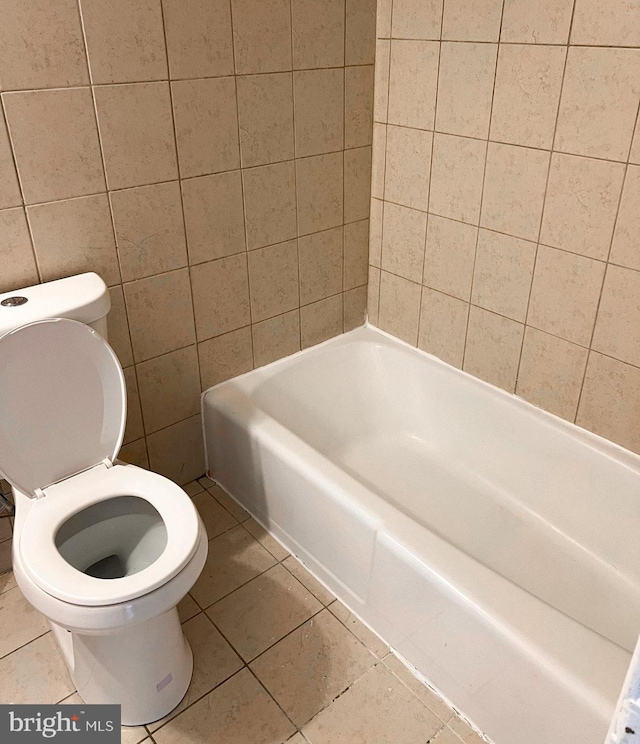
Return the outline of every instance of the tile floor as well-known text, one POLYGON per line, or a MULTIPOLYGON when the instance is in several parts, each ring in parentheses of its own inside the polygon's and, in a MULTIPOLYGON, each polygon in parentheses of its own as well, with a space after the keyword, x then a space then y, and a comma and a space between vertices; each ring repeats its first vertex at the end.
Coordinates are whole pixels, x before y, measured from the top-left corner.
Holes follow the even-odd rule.
MULTIPOLYGON (((179 706, 164 719, 144 727, 122 728, 122 743, 163 744, 421 744, 480 744, 483 740, 441 700, 410 673, 382 642, 308 573, 306 569, 209 479, 203 478, 185 487, 201 514, 209 535, 209 555, 203 573, 179 608, 181 619, 194 653, 194 674, 189 691, 179 706)), ((0 703, 71 703, 79 700, 45 620, 24 600, 10 572, 0 575, 0 680, 0 703)), ((0 519, 0 534, 9 544, 10 519, 0 519)))

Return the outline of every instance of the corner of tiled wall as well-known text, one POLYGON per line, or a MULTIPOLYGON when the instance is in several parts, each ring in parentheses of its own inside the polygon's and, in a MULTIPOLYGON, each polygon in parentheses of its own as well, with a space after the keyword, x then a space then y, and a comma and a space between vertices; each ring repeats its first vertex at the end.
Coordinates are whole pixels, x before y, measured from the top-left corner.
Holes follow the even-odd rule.
POLYGON ((6 0, 0 26, 0 218, 1 292, 86 271, 97 271, 112 289, 109 337, 126 371, 129 417, 122 457, 185 483, 204 472, 198 399, 201 389, 362 324, 365 314, 376 0, 151 0, 142 4, 123 0, 6 0))
POLYGON ((378 0, 368 312, 373 323, 448 362, 640 453, 640 34, 640 4, 614 0, 604 3, 593 0, 378 0))

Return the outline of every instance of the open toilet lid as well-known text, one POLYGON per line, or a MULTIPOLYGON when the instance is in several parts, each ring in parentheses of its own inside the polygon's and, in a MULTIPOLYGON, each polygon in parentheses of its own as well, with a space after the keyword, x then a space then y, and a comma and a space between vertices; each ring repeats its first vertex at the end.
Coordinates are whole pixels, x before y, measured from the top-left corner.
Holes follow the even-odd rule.
POLYGON ((29 495, 54 483, 116 456, 122 443, 126 419, 126 390, 123 372, 115 353, 98 333, 82 323, 68 319, 49 319, 22 326, 0 337, 0 473, 17 489, 29 495))

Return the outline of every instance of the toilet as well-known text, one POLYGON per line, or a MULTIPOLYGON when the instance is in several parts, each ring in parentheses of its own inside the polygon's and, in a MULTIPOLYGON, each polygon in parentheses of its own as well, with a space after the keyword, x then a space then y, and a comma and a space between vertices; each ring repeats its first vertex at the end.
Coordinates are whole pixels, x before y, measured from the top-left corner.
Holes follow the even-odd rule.
POLYGON ((116 459, 123 440, 126 420, 126 392, 123 371, 115 354, 106 341, 106 317, 110 307, 109 290, 97 274, 88 273, 0 295, 0 473, 12 486, 15 502, 13 565, 16 581, 28 601, 47 618, 80 696, 87 703, 120 703, 123 725, 143 725, 167 716, 187 692, 193 669, 192 653, 180 625, 177 606, 200 576, 207 554, 207 534, 197 511, 185 491, 167 478, 116 459))

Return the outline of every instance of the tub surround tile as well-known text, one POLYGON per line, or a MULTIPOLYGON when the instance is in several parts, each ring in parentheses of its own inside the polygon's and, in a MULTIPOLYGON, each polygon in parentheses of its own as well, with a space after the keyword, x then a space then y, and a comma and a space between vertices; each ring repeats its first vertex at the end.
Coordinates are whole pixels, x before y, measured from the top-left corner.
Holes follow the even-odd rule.
POLYGON ((468 41, 497 42, 499 38, 503 0, 446 0, 444 7, 442 38, 447 40, 468 41))
POLYGON ((633 139, 632 144, 629 160, 631 163, 640 164, 640 119, 636 125, 635 135, 633 139))
MULTIPOLYGON (((344 222, 348 223, 368 218, 371 193, 372 147, 364 147, 344 151, 344 222)), ((337 207, 338 198, 333 200, 337 207)))
POLYGON ((625 2, 625 0, 614 0, 604 5, 594 0, 577 0, 576 4, 571 37, 571 44, 578 44, 608 46, 640 46, 640 8, 634 3, 625 2))
POLYGON ((294 69, 307 69, 339 67, 344 65, 345 0, 326 0, 320 5, 313 0, 292 0, 291 7, 292 21, 293 65, 294 69))
POLYGON ((385 179, 385 198, 391 202, 426 211, 428 203, 430 169, 433 133, 404 127, 388 126, 387 133, 385 179))
POLYGON ((295 115, 295 148, 297 157, 303 157, 341 150, 344 142, 344 68, 321 70, 311 70, 295 72, 293 76, 295 115))
POLYGON ((292 161, 243 170, 243 180, 247 238, 247 246, 249 250, 295 238, 296 232, 296 164, 292 161))
POLYGON ((0 109, 0 210, 18 206, 22 204, 22 198, 14 162, 13 155, 3 114, 0 109))
POLYGON ((380 199, 384 198, 386 154, 387 126, 384 124, 374 123, 373 129, 372 146, 372 162, 371 185, 371 193, 373 197, 380 199))
POLYGON ((201 386, 202 390, 249 371, 253 368, 252 334, 250 326, 246 326, 237 330, 215 337, 198 344, 198 352, 201 386))
POLYGON ((372 197, 370 211, 369 253, 369 264, 379 268, 381 263, 383 228, 383 220, 384 202, 372 197))
POLYGON ((300 308, 301 345, 303 349, 317 344, 341 333, 343 328, 343 305, 342 294, 337 294, 333 296, 305 306, 300 308))
POLYGON ((640 367, 640 272, 612 265, 607 268, 592 344, 592 348, 616 359, 640 367))
POLYGON ((197 415, 149 435, 146 440, 147 444, 150 468, 156 472, 169 478, 180 485, 189 482, 204 472, 205 468, 202 434, 202 425, 201 416, 197 415))
POLYGON ((428 218, 424 267, 422 283, 426 286, 460 299, 468 301, 471 295, 478 228, 431 214, 428 218))
MULTIPOLYGON (((394 0, 391 30, 392 37, 403 39, 439 39, 441 26, 443 7, 443 0, 428 0, 424 3, 417 0, 394 0)), ((383 33, 378 35, 384 36, 389 34, 383 33)))
POLYGON ((345 333, 358 327, 363 325, 366 321, 367 309, 367 286, 364 285, 347 291, 343 292, 342 296, 343 304, 343 330, 345 333))
POLYGON ((376 0, 346 0, 345 27, 345 64, 350 65, 362 65, 373 64, 376 32, 376 0))
POLYGON ((376 46, 376 58, 377 62, 375 66, 374 77, 374 122, 378 122, 387 123, 388 119, 389 74, 390 72, 390 40, 378 40, 376 46))
POLYGON ((343 289, 348 290, 367 285, 368 263, 369 220, 354 222, 344 226, 344 266, 343 289))
POLYGON ((421 129, 433 129, 435 117, 435 110, 438 69, 438 43, 432 41, 394 40, 391 44, 391 51, 388 119, 389 123, 421 129))
POLYGON ((121 366, 126 367, 133 365, 133 354, 129 327, 123 291, 121 286, 110 287, 111 308, 107 317, 107 323, 109 343, 115 352, 120 362, 121 366))
POLYGON ((278 562, 283 560, 290 554, 265 528, 252 518, 243 521, 243 527, 267 550, 271 553, 278 562))
POLYGON ((391 36, 392 20, 392 4, 391 0, 379 0, 377 3, 377 15, 376 30, 378 38, 388 38, 391 36))
POLYGON ((372 145, 373 98, 374 94, 374 65, 369 65, 358 67, 349 67, 345 69, 345 121, 344 125, 345 135, 344 143, 346 148, 353 148, 372 145))
MULTIPOLYGON (((343 167, 343 152, 304 158, 296 161, 296 177, 298 220, 298 230, 300 235, 310 234, 338 226, 343 223, 343 172, 346 181, 346 171, 343 167)), ((353 150, 348 153, 360 153, 362 150, 353 150)))
POLYGON ((38 274, 30 236, 24 209, 19 208, 0 210, 0 233, 2 237, 2 250, 5 263, 0 280, 0 293, 28 286, 38 282, 38 274))
POLYGON ((238 75, 285 71, 292 69, 291 19, 291 5, 289 0, 264 0, 258 6, 251 0, 231 0, 236 72, 238 75))
POLYGON ((378 324, 380 328, 415 346, 417 342, 421 295, 421 286, 402 277, 397 276, 383 270, 380 274, 379 285, 378 324))
POLYGON ((640 252, 637 241, 640 234, 640 167, 630 165, 627 170, 609 260, 613 263, 635 269, 640 271, 640 252))
POLYGON ((464 353, 469 307, 467 303, 443 293, 424 287, 422 291, 421 310, 417 346, 421 349, 458 368, 462 368, 464 353))
POLYGON ((299 306, 300 300, 298 254, 298 247, 296 239, 288 242, 252 251, 248 254, 248 266, 252 320, 258 322, 294 309, 299 306))
POLYGON ((382 245, 382 257, 381 268, 387 271, 415 282, 420 282, 422 278, 425 248, 425 240, 427 220, 427 214, 388 202, 385 207, 385 214, 382 245))
POLYGON ((327 606, 332 603, 335 599, 334 595, 319 582, 305 567, 295 556, 288 556, 282 563, 282 564, 310 593, 324 605, 327 606))
MULTIPOLYGON (((341 292, 343 285, 343 228, 340 227, 303 237, 298 240, 299 262, 300 304, 305 305, 341 292)), ((358 225, 363 223, 352 223, 358 225)))
POLYGON ((300 315, 298 309, 252 325, 252 336, 255 367, 263 366, 283 357, 297 352, 301 349, 300 332, 300 315))
POLYGON ((501 32, 501 41, 514 43, 539 44, 566 44, 568 40, 573 4, 573 0, 539 0, 535 4, 525 0, 506 0, 504 7, 501 32))

